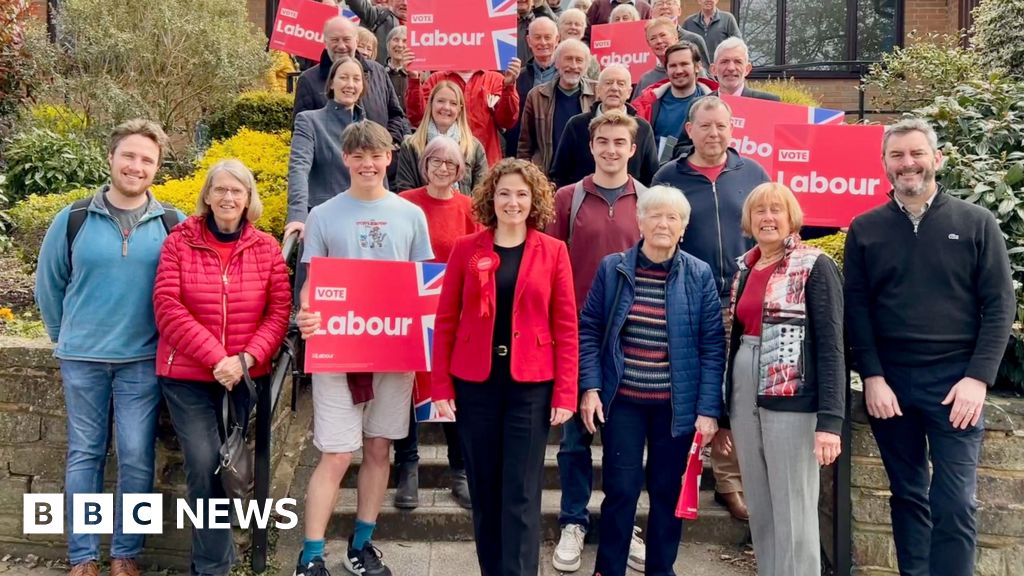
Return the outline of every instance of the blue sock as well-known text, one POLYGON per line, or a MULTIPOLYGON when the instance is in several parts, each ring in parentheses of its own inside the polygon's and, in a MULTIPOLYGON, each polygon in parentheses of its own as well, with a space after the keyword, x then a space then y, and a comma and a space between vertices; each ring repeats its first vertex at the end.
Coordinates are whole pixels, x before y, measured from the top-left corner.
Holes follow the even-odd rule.
POLYGON ((355 530, 353 535, 352 548, 355 550, 361 550, 367 542, 371 541, 376 524, 356 519, 355 524, 355 530))
POLYGON ((320 539, 316 540, 304 539, 303 548, 300 560, 300 565, 305 566, 315 558, 318 557, 323 558, 325 546, 325 539, 320 539))

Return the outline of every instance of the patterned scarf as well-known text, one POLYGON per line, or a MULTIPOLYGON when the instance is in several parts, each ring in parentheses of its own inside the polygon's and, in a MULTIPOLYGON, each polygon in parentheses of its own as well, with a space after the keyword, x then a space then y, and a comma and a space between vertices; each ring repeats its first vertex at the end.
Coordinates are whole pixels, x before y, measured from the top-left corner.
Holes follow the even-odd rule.
POLYGON ((459 145, 461 142, 461 132, 457 122, 453 123, 445 133, 441 134, 439 130, 432 119, 428 119, 427 142, 429 142, 437 136, 442 135, 449 137, 459 145))

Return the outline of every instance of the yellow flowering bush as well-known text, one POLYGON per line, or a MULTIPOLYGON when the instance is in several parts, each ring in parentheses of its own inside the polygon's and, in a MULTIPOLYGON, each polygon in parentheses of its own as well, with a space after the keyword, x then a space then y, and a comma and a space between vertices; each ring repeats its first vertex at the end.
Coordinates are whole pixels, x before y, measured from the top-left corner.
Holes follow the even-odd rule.
POLYGON ((784 79, 774 79, 748 82, 751 88, 767 92, 779 96, 782 102, 812 107, 820 107, 819 100, 807 86, 798 82, 791 78, 784 79))
MULTIPOLYGON (((264 208, 263 216, 257 223, 258 228, 279 237, 283 231, 287 205, 287 171, 291 136, 289 132, 269 133, 255 131, 243 128, 233 137, 214 143, 197 164, 197 172, 183 178, 169 180, 152 188, 155 197, 176 207, 186 214, 194 213, 198 195, 205 180, 208 169, 218 161, 230 158, 238 159, 253 171, 264 208)), ((22 259, 34 266, 41 243, 49 224, 60 209, 93 193, 90 189, 80 188, 67 193, 42 196, 33 195, 16 204, 9 213, 14 226, 13 236, 20 251, 22 259)))
POLYGON ((834 259, 841 270, 844 264, 844 251, 846 238, 846 234, 842 232, 838 232, 834 234, 815 239, 806 241, 806 244, 814 246, 822 250, 834 259))

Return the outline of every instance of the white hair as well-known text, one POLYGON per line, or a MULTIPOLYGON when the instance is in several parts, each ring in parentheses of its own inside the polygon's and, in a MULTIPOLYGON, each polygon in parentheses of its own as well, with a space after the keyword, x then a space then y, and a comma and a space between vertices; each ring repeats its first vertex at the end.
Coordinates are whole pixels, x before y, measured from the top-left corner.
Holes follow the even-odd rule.
POLYGON ((570 4, 570 9, 579 9, 584 12, 588 10, 592 4, 592 0, 573 0, 570 4))
POLYGON ((586 25, 586 13, 581 10, 577 8, 569 8, 561 13, 558 17, 557 22, 559 26, 566 20, 568 16, 577 16, 583 19, 584 24, 586 25))
POLYGON ((680 217, 684 231, 689 222, 691 214, 691 207, 683 192, 679 189, 669 186, 658 185, 648 188, 646 192, 640 194, 636 204, 637 216, 638 220, 643 218, 654 209, 666 207, 675 210, 680 217))
POLYGON ((584 52, 585 60, 589 60, 591 55, 589 47, 580 40, 570 38, 560 42, 556 47, 553 56, 554 61, 557 63, 560 59, 561 55, 566 49, 575 48, 584 52))
POLYGON ((631 4, 620 4, 614 8, 609 15, 609 22, 612 22, 617 15, 623 13, 628 13, 632 16, 634 21, 637 21, 641 19, 638 10, 631 4))
POLYGON ((545 23, 550 24, 554 28, 556 35, 558 32, 558 28, 556 23, 551 19, 545 16, 535 18, 533 21, 531 21, 528 27, 528 34, 532 35, 535 31, 535 27, 539 26, 545 23))
POLYGON ((623 71, 632 84, 632 77, 629 68, 624 65, 616 63, 608 65, 602 69, 598 76, 598 83, 611 71, 623 71))
POLYGON ((745 61, 749 62, 749 50, 747 45, 740 37, 732 36, 719 43, 715 50, 712 61, 717 62, 719 57, 723 51, 741 48, 742 50, 745 61))

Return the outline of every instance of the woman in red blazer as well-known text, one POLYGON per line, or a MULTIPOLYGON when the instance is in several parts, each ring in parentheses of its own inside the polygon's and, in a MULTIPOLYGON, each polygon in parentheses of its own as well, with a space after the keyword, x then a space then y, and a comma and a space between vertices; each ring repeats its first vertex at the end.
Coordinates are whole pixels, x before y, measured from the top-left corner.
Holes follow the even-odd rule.
MULTIPOLYGON (((184 457, 188 496, 191 501, 226 497, 217 470, 223 437, 221 411, 225 396, 232 401, 244 427, 253 401, 243 378, 243 363, 258 385, 268 385, 271 361, 286 334, 291 306, 291 294, 286 266, 275 238, 253 227, 263 211, 252 172, 238 160, 226 160, 211 166, 197 202, 197 212, 173 229, 163 245, 154 287, 154 311, 159 334, 157 353, 157 374, 184 457)), ((193 529, 191 560, 194 573, 226 575, 237 559, 231 529, 193 529)))
POLYGON ((473 214, 486 230, 457 239, 449 259, 435 322, 432 375, 432 396, 441 415, 455 416, 464 453, 472 505, 478 559, 483 576, 537 574, 540 537, 540 510, 545 447, 550 426, 563 424, 577 408, 578 341, 577 318, 569 257, 564 243, 540 232, 553 215, 553 187, 533 163, 507 158, 497 163, 473 192, 473 214))

